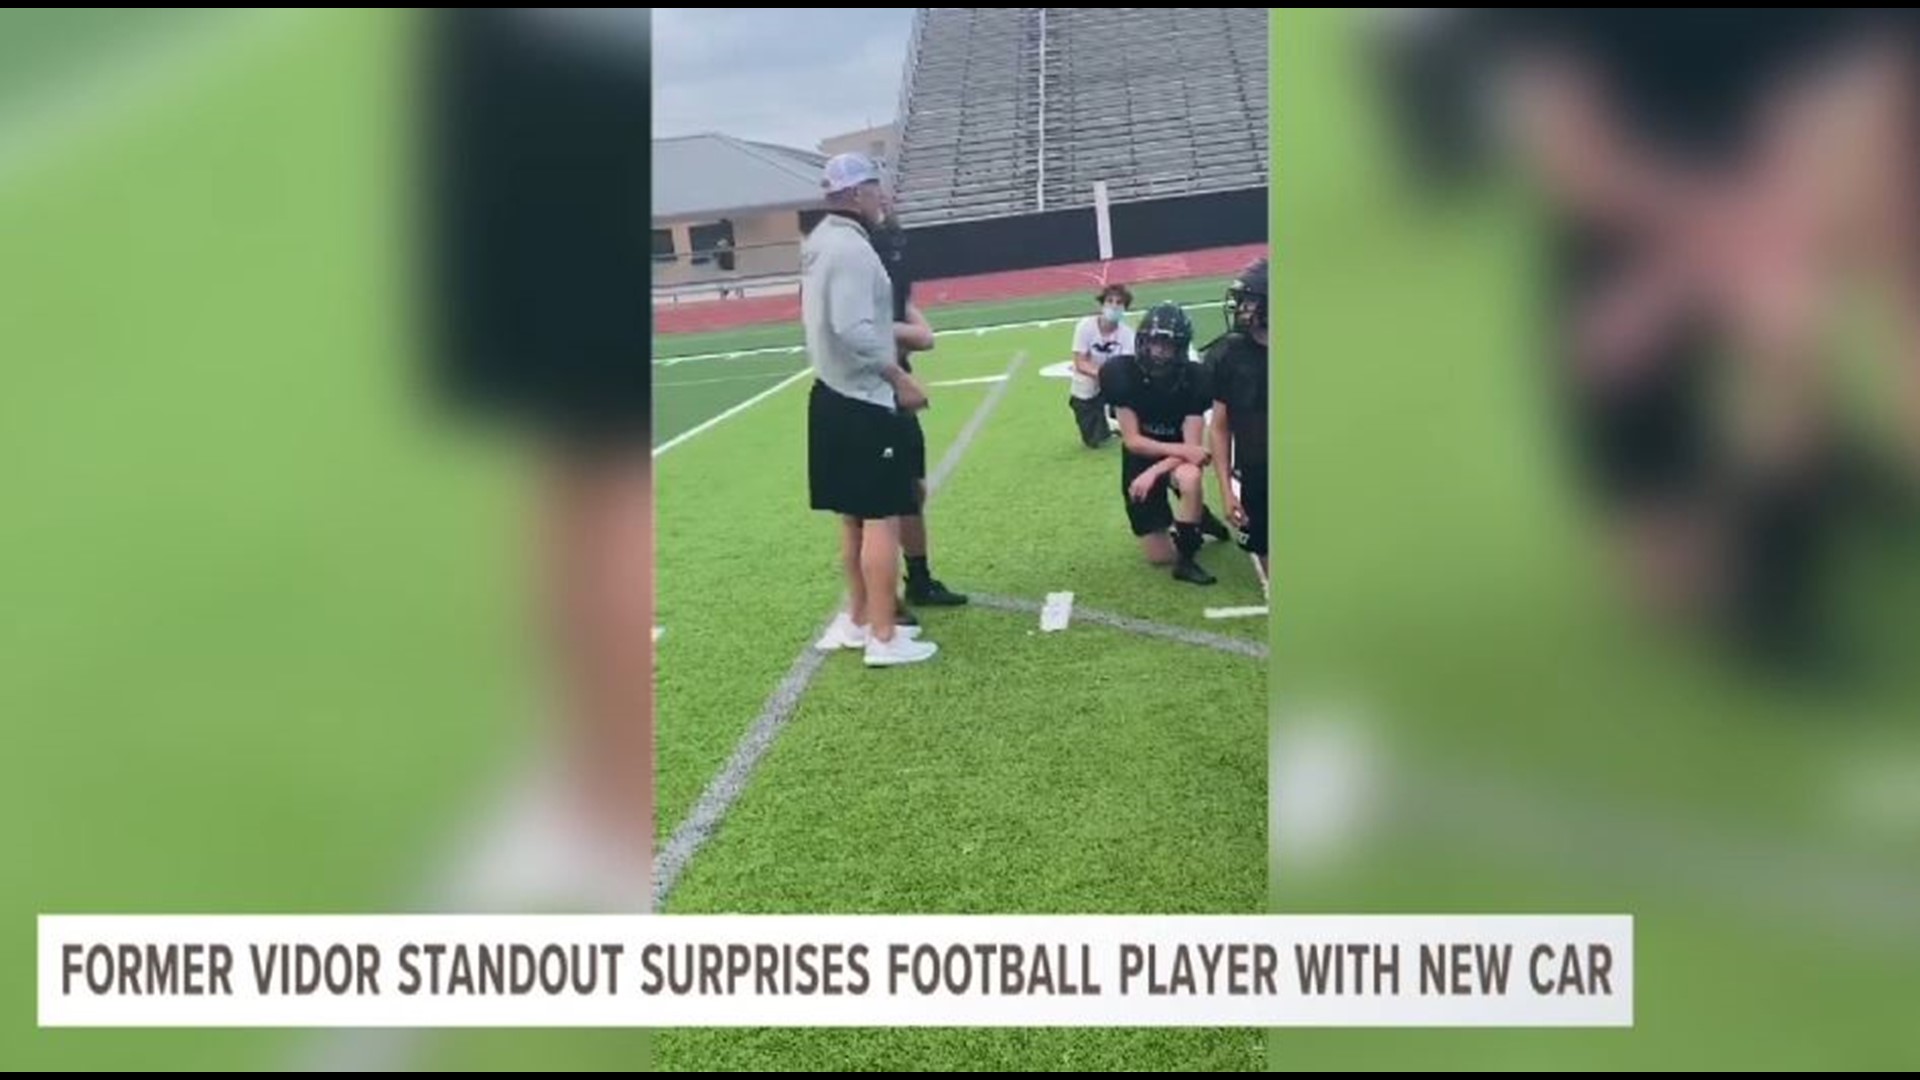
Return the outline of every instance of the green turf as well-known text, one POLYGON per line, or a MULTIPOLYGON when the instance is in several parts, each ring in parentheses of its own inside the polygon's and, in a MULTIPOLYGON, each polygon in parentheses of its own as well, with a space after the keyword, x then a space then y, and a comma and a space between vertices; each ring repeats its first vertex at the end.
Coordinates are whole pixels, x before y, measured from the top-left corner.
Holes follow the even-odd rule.
POLYGON ((692 360, 654 369, 654 445, 660 445, 767 389, 804 368, 804 359, 795 353, 692 360))
MULTIPOLYGON (((1094 307, 1091 282, 1087 289, 997 301, 979 301, 928 307, 929 319, 940 329, 966 329, 1090 314, 1094 307)), ((655 360, 712 353, 798 346, 802 339, 797 320, 717 331, 662 335, 655 345, 655 360)), ((1162 301, 1208 305, 1220 303, 1228 279, 1198 278, 1144 283, 1134 287, 1136 311, 1162 301)))
POLYGON ((1441 775, 1523 787, 1541 810, 1592 806, 1617 829, 1650 822, 1654 837, 1698 852, 1675 865, 1630 832, 1568 839, 1558 852, 1517 854, 1500 845, 1498 823, 1353 841, 1353 871, 1308 876, 1278 853, 1284 910, 1625 912, 1637 916, 1637 1026, 1632 1032, 1284 1032, 1270 1042, 1275 1067, 1308 1071, 1333 1068, 1798 1067, 1920 1063, 1920 1040, 1899 1021, 1898 970, 1920 960, 1920 942, 1841 918, 1846 879, 1817 911, 1781 914, 1766 887, 1715 884, 1711 868, 1725 860, 1788 888, 1806 857, 1833 858, 1911 883, 1920 859, 1920 820, 1891 818, 1869 827, 1848 815, 1849 770, 1877 763, 1920 768, 1920 677, 1906 658, 1920 586, 1910 538, 1853 535, 1837 592, 1854 627, 1873 645, 1866 666, 1845 695, 1743 675, 1712 652, 1650 629, 1632 613, 1576 492, 1537 340, 1539 234, 1523 200, 1496 186, 1444 207, 1410 206, 1384 152, 1345 15, 1300 12, 1275 21, 1277 190, 1276 582, 1276 685, 1282 727, 1330 702, 1360 714, 1406 776, 1441 775))
MULTIPOLYGON (((1262 905, 1265 789, 1264 663, 1079 623, 1060 635, 1040 635, 1035 616, 975 609, 921 612, 928 634, 946 651, 926 667, 871 673, 851 655, 831 658, 717 837, 694 860, 669 906, 672 911, 978 912, 1255 911, 1262 905)), ((836 601, 836 527, 805 508, 804 380, 676 447, 657 460, 660 525, 659 782, 662 831, 676 824, 836 601), (746 552, 708 539, 746 530, 787 541, 746 552)), ((930 509, 935 571, 956 588, 1032 598, 1070 588, 1082 605, 1260 639, 1265 621, 1208 622, 1202 608, 1260 603, 1260 588, 1244 552, 1215 544, 1203 557, 1222 582, 1196 590, 1143 565, 1120 506, 1118 446, 1088 452, 1077 443, 1063 380, 1038 374, 1064 350, 1069 326, 950 336, 916 367, 926 384, 1005 372, 1016 355, 1028 356, 930 509)), ((663 1031, 659 1059, 665 1068, 1258 1068, 1261 1041, 1248 1031, 821 1031, 663 1031)), ((936 464, 993 384, 931 388, 929 463, 936 464)), ((676 364, 667 373, 729 371, 739 360, 676 364)), ((758 387, 716 383, 738 401, 758 387)))
POLYGON ((57 93, 63 81, 100 68, 104 58, 137 56, 144 45, 167 40, 170 33, 212 24, 214 19, 228 17, 214 9, 178 8, 54 8, 0 9, 0 128, 20 114, 13 107, 24 101, 45 102, 57 93))
MULTIPOLYGON (((769 327, 751 327, 710 334, 663 336, 656 344, 654 439, 659 446, 802 370, 806 365, 796 325, 783 324, 769 327)), ((1074 320, 1086 314, 1086 296, 1074 293, 1035 297, 1015 304, 961 305, 938 309, 929 316, 942 343, 940 355, 972 349, 971 341, 1019 342, 1039 368, 1068 359, 1074 320), (1050 324, 1042 327, 1027 325, 1041 320, 1050 324)), ((1158 291, 1143 294, 1188 305, 1195 326, 1197 346, 1206 343, 1225 327, 1217 302, 1223 293, 1224 281, 1199 280, 1158 283, 1158 291)))

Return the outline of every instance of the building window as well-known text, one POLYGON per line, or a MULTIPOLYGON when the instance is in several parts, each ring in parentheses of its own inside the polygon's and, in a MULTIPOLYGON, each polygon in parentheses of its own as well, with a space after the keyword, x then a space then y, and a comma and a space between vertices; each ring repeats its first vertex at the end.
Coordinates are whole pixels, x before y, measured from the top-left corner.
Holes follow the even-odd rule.
POLYGON ((734 244, 733 225, 731 221, 724 220, 717 223, 693 226, 689 231, 694 262, 698 264, 717 262, 720 270, 732 270, 734 263, 734 244))
POLYGON ((669 229, 657 229, 652 229, 652 257, 657 262, 674 262, 676 253, 673 230, 669 229))

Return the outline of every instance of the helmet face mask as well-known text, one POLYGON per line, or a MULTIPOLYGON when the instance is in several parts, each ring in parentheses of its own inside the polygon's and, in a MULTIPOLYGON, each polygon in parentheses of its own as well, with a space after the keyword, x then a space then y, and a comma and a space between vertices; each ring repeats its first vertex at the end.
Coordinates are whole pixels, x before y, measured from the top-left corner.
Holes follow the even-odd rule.
POLYGON ((1242 333, 1265 331, 1268 326, 1268 259, 1262 258, 1248 267, 1228 286, 1224 306, 1224 314, 1229 330, 1242 333))
POLYGON ((1168 365, 1178 358, 1180 352, 1178 340, 1172 335, 1156 334, 1137 337, 1138 344, 1137 350, 1142 359, 1152 366, 1159 367, 1168 365))
POLYGON ((1162 302, 1153 306, 1141 321, 1135 332, 1136 351, 1143 362, 1151 368, 1162 368, 1186 359, 1192 341, 1193 331, 1191 322, 1183 309, 1171 302, 1162 302))

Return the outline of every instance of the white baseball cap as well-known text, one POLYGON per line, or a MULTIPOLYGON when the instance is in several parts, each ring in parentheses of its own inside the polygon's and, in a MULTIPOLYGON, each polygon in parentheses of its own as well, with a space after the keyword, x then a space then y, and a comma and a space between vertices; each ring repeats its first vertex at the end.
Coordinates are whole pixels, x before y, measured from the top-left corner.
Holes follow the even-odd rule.
POLYGON ((854 188, 864 183, 882 181, 882 175, 879 166, 865 154, 850 152, 837 155, 829 159, 824 166, 822 186, 830 194, 854 188))

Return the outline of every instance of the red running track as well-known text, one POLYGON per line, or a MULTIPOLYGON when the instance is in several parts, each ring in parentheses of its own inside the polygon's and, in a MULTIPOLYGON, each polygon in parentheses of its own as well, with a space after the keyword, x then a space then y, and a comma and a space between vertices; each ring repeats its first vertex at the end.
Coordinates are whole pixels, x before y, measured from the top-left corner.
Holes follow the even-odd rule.
MULTIPOLYGON (((946 304, 1007 300, 1097 288, 1110 281, 1129 284, 1231 275, 1267 253, 1267 245, 1247 245, 1179 254, 1134 258, 951 278, 915 283, 914 301, 928 310, 946 304)), ((794 321, 801 315, 798 294, 686 303, 654 309, 654 332, 665 334, 723 330, 758 324, 794 321)), ((1094 304, 1090 291, 1087 305, 1094 304)))

